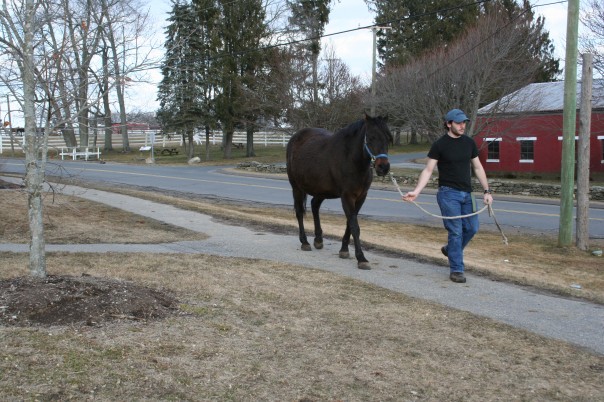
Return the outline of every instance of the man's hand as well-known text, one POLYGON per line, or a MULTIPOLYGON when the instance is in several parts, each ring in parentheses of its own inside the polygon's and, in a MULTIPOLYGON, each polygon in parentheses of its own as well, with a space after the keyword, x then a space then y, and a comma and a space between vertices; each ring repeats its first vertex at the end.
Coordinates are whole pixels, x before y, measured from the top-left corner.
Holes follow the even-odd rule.
POLYGON ((483 202, 488 205, 492 205, 493 201, 493 198, 491 194, 489 193, 485 193, 484 195, 483 202))
POLYGON ((419 195, 419 193, 414 191, 412 191, 407 193, 401 198, 405 201, 410 202, 411 202, 415 200, 419 195))

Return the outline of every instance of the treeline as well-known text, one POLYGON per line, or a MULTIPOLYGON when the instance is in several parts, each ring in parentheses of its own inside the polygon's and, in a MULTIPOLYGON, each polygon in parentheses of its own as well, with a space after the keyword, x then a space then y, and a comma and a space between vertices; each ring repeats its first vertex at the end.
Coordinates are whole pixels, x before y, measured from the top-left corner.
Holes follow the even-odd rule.
POLYGON ((536 18, 528 1, 518 4, 514 1, 498 0, 473 2, 408 0, 383 0, 365 1, 375 14, 377 45, 380 63, 376 83, 366 83, 351 74, 349 69, 332 49, 321 49, 321 39, 334 1, 291 0, 274 2, 258 0, 194 0, 173 4, 165 41, 166 56, 162 64, 163 80, 159 89, 160 109, 157 116, 162 125, 182 133, 191 145, 193 128, 222 129, 225 134, 225 158, 230 154, 230 139, 235 128, 244 129, 251 135, 260 125, 293 130, 305 126, 317 126, 335 130, 367 112, 388 114, 393 125, 407 128, 420 135, 437 135, 440 129, 437 125, 445 111, 452 107, 460 107, 472 114, 483 105, 530 82, 552 80, 560 73, 558 60, 552 55, 554 50, 542 18, 536 18))

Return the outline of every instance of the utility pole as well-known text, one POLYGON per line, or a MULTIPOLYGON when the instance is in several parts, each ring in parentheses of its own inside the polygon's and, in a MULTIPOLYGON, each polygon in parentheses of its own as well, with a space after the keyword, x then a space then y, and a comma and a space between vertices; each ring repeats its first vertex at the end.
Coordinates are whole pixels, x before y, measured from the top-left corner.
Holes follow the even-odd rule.
POLYGON ((371 104, 372 102, 371 111, 371 117, 375 117, 376 81, 377 59, 377 42, 376 35, 378 29, 392 29, 391 27, 385 26, 372 26, 373 38, 373 48, 372 71, 371 96, 371 104))
POLYGON ((589 247, 589 190, 590 158, 591 116, 592 109, 591 104, 592 100, 593 66, 593 54, 582 54, 583 66, 581 84, 581 95, 579 121, 579 136, 577 153, 578 157, 577 168, 577 205, 576 228, 576 246, 581 250, 587 251, 589 247))
POLYGON ((563 117, 563 133, 562 156, 560 213, 559 235, 558 244, 561 248, 572 245, 572 226, 573 206, 575 158, 576 104, 577 68, 578 31, 579 15, 579 0, 568 0, 566 46, 563 117))

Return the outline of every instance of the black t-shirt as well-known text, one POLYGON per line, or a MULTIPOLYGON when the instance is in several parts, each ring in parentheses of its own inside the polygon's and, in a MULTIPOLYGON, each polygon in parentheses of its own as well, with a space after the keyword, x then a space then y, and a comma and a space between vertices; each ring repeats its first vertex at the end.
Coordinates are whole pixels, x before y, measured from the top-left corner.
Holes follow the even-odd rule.
POLYGON ((471 169, 471 160, 479 155, 477 147, 473 139, 465 135, 458 138, 453 138, 446 134, 432 144, 428 154, 429 158, 438 160, 437 164, 439 175, 439 186, 447 186, 461 191, 472 192, 471 169))

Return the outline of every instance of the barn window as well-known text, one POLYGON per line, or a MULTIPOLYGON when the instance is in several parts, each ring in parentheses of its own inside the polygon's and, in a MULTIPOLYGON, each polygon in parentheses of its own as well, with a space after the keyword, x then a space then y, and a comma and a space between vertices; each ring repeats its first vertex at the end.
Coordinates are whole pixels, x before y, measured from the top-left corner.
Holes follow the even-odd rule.
POLYGON ((601 163, 603 163, 604 165, 604 136, 597 136, 598 140, 600 140, 601 144, 602 153, 601 156, 601 163))
POLYGON ((500 154, 499 142, 503 139, 500 138, 485 138, 485 142, 489 143, 488 144, 487 149, 487 162, 499 162, 500 154))
POLYGON ((534 144, 536 140, 536 137, 518 137, 517 140, 520 144, 520 158, 519 163, 534 163, 534 144))

